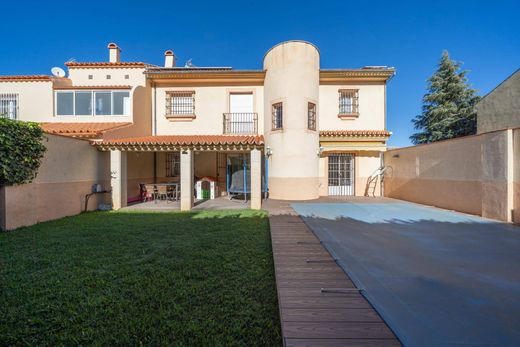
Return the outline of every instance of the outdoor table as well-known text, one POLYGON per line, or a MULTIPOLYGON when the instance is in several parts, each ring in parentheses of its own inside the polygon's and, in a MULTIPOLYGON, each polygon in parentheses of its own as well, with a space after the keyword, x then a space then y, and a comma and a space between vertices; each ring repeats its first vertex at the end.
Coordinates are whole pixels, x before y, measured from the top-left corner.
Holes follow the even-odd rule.
POLYGON ((152 185, 156 187, 159 186, 163 186, 170 187, 174 193, 174 197, 175 201, 178 201, 178 194, 177 194, 179 190, 180 184, 179 182, 165 182, 163 183, 142 183, 140 184, 142 193, 144 191, 143 187, 147 185, 152 185))

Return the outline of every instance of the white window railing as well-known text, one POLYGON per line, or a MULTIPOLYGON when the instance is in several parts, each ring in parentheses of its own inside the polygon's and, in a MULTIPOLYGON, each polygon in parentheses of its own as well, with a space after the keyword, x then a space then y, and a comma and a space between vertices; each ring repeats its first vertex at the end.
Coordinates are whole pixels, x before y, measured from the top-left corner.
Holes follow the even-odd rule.
POLYGON ((12 119, 17 119, 18 117, 19 95, 12 93, 5 94, 0 94, 0 115, 12 119))

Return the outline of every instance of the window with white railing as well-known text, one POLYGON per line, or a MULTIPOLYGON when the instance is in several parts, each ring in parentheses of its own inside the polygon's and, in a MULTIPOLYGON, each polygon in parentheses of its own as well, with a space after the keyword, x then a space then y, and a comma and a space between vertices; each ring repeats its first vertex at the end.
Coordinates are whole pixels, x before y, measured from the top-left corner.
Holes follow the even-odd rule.
POLYGON ((19 104, 18 101, 19 95, 12 93, 7 93, 3 94, 0 94, 0 116, 6 117, 12 119, 18 119, 18 108, 19 104))
POLYGON ((195 91, 167 91, 166 94, 166 116, 195 116, 195 91))
POLYGON ((56 97, 56 109, 55 114, 58 116, 125 116, 129 115, 130 101, 130 95, 129 91, 108 90, 97 91, 91 90, 77 90, 75 91, 58 91, 55 93, 56 97))
POLYGON ((346 115, 357 116, 359 113, 359 105, 358 101, 359 99, 358 94, 358 90, 354 89, 339 89, 339 116, 346 115))

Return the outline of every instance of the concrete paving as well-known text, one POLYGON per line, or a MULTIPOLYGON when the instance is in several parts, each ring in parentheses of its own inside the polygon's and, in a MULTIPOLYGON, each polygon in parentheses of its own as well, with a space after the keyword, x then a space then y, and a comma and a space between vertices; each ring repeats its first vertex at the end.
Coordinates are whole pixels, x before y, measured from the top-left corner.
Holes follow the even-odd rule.
POLYGON ((520 346, 520 228, 509 224, 492 221, 473 216, 395 200, 360 199, 340 202, 321 200, 317 202, 291 204, 315 234, 403 343, 410 346, 520 346))

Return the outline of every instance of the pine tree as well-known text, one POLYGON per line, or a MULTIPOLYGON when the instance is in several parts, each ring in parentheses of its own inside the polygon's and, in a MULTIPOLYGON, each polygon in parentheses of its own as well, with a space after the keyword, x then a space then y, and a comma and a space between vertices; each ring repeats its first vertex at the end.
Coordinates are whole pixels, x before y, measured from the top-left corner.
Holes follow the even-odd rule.
POLYGON ((414 127, 418 132, 409 137, 414 144, 419 144, 426 143, 463 136, 476 134, 476 112, 474 108, 480 97, 476 95, 476 91, 470 88, 466 75, 467 71, 460 71, 461 63, 451 60, 447 51, 444 51, 441 58, 437 71, 428 79, 428 91, 423 98, 422 114, 417 116, 412 120, 414 127))

